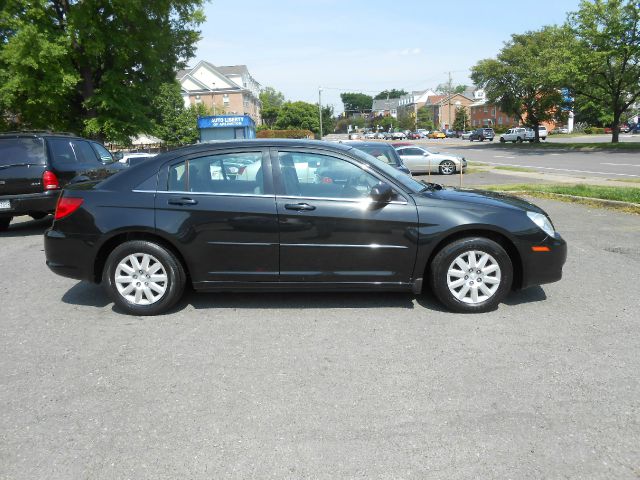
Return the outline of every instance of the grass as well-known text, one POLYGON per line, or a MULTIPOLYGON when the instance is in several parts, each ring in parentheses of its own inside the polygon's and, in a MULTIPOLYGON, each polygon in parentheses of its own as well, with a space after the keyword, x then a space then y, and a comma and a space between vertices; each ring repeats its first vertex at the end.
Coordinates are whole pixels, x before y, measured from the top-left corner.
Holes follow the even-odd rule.
POLYGON ((640 185, 640 178, 617 178, 614 180, 610 179, 610 180, 618 182, 635 183, 639 183, 640 185))
POLYGON ((580 150, 586 151, 599 150, 630 151, 640 151, 640 141, 638 142, 621 142, 616 144, 603 142, 599 143, 563 143, 549 142, 531 143, 525 142, 518 144, 508 143, 495 143, 495 146, 499 148, 542 149, 580 150))
POLYGON ((571 202, 575 202, 595 206, 602 207, 602 204, 588 199, 608 200, 626 202, 634 205, 619 205, 609 204, 605 206, 611 207, 632 213, 640 214, 640 189, 635 187, 618 187, 587 185, 528 184, 514 184, 512 185, 497 185, 481 187, 487 190, 525 193, 529 195, 546 198, 552 198, 571 202), (568 195, 582 198, 575 198, 556 195, 568 195))
POLYGON ((494 166, 494 169, 511 171, 522 172, 536 172, 536 170, 523 167, 511 166, 494 166))

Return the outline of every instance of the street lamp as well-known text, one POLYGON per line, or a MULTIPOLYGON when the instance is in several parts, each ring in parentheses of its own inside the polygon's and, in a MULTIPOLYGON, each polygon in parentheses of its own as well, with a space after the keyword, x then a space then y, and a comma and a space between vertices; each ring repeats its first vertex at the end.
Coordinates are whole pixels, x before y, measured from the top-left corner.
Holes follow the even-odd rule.
POLYGON ((319 114, 320 136, 320 140, 322 140, 323 136, 322 114, 322 108, 321 95, 322 89, 323 88, 319 87, 319 114))

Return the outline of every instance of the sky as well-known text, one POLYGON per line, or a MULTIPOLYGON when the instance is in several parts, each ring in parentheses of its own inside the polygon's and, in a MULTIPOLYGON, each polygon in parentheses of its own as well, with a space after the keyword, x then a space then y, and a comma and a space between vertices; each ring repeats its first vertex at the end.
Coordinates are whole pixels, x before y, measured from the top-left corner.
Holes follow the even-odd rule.
POLYGON ((319 90, 322 86, 322 105, 333 105, 336 114, 343 111, 340 92, 362 92, 373 96, 384 89, 425 90, 446 82, 450 71, 454 85, 472 83, 469 78, 470 68, 482 59, 494 57, 513 34, 538 29, 545 25, 564 23, 568 12, 577 10, 580 0, 543 0, 517 2, 502 0, 457 0, 453 2, 406 0, 400 2, 372 0, 245 0, 241 2, 214 0, 205 6, 206 21, 201 27, 201 40, 198 45, 196 57, 189 62, 192 67, 198 60, 206 60, 216 65, 247 65, 249 72, 262 87, 270 86, 282 92, 287 100, 317 103, 319 90))

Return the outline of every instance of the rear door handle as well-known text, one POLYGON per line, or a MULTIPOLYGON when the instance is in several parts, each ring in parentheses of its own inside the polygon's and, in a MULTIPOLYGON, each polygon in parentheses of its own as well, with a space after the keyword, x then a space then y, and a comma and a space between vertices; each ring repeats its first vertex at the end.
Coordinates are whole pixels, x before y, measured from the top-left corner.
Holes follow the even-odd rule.
POLYGON ((168 199, 168 203, 172 205, 183 205, 181 206, 190 205, 195 205, 198 203, 197 200, 187 197, 171 197, 168 199))
POLYGON ((306 203, 300 203, 296 204, 285 204, 285 209, 289 210, 302 211, 311 211, 316 209, 316 207, 308 204, 306 203))

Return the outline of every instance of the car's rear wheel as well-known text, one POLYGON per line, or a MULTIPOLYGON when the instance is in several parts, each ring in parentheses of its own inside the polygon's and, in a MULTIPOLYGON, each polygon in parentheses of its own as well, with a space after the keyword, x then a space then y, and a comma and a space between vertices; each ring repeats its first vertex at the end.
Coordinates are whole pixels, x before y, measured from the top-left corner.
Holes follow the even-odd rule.
POLYGON ((13 217, 3 217, 1 218, 0 219, 0 231, 6 231, 8 228, 11 221, 13 217))
POLYGON ((523 141, 521 137, 517 137, 517 143, 522 143, 522 141, 523 141))
POLYGON ((431 262, 430 275, 431 287, 437 297, 446 307, 455 312, 472 313, 479 313, 493 310, 502 300, 510 290, 513 277, 513 267, 510 257, 501 245, 489 239, 482 237, 470 237, 455 241, 441 249, 431 262))
POLYGON ((501 136, 500 141, 501 143, 505 143, 505 139, 502 137, 501 136))
POLYGON ((456 169, 455 163, 449 160, 445 160, 440 163, 439 166, 440 173, 444 175, 451 175, 455 173, 456 169))
POLYGON ((154 315, 164 312, 173 306, 181 297, 185 288, 186 277, 183 266, 171 251, 160 245, 147 241, 135 240, 121 244, 113 250, 107 259, 103 273, 103 282, 114 303, 127 312, 136 315, 154 315))

